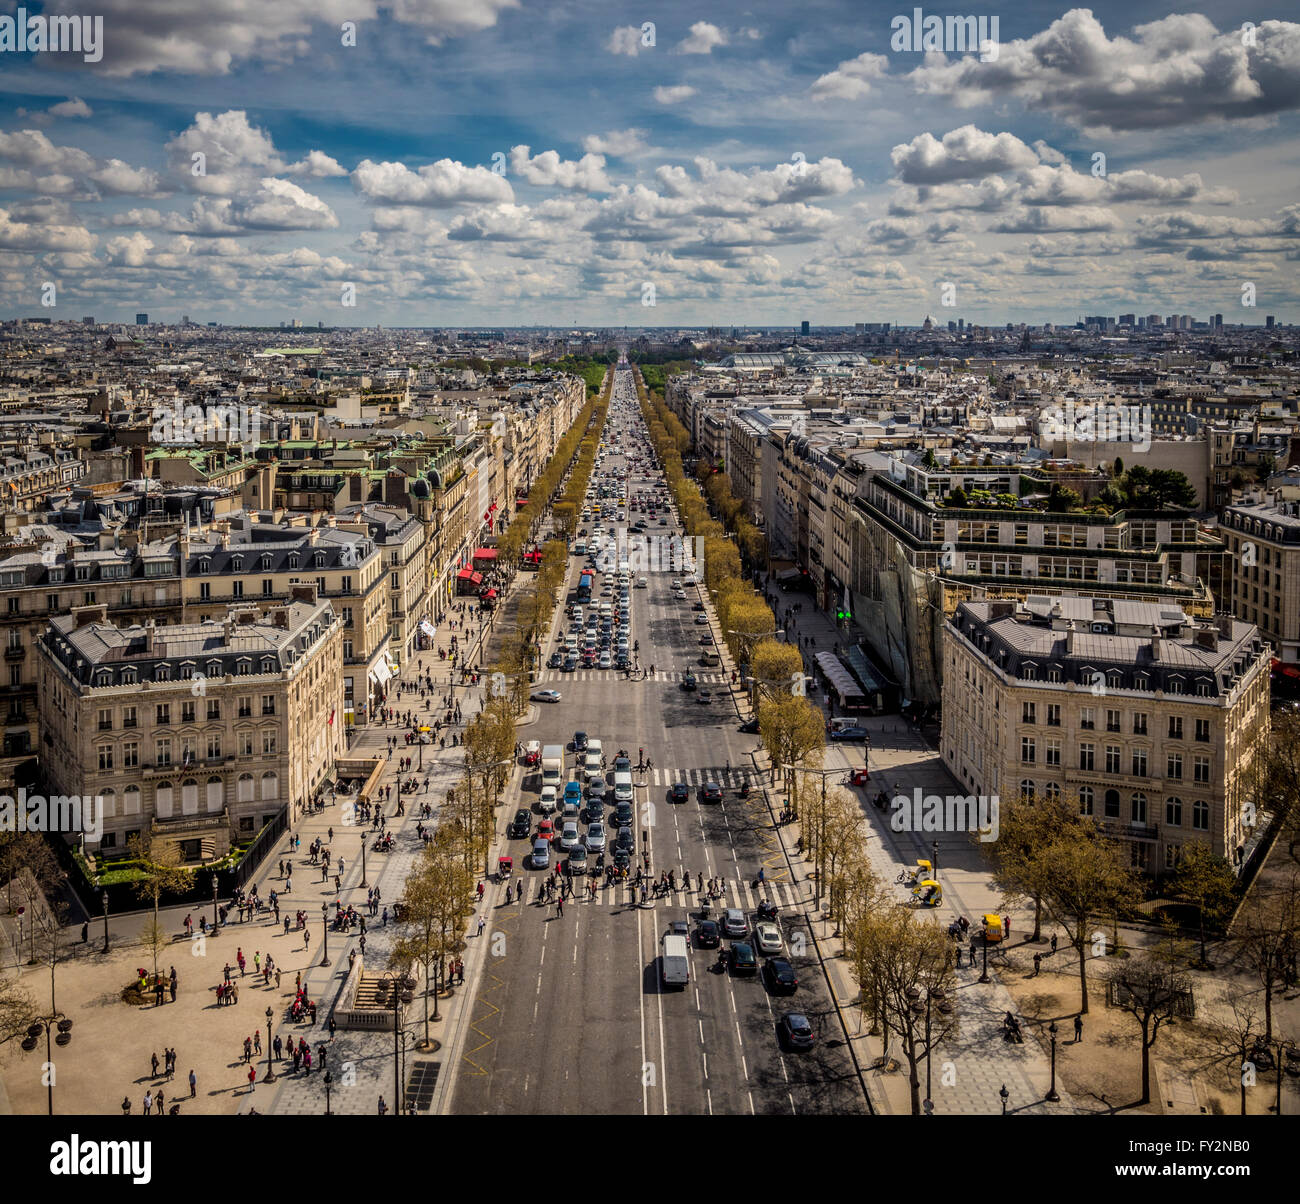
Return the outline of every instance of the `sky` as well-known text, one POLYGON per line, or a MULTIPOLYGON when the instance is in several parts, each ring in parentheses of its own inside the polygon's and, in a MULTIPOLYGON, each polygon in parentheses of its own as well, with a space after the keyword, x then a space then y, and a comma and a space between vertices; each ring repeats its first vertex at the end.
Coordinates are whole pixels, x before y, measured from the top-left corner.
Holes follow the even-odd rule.
POLYGON ((80 50, 24 50, 5 28, 20 6, 0 0, 0 316, 172 321, 359 326, 744 326, 938 321, 1072 323, 1084 314, 1223 314, 1224 323, 1300 322, 1300 3, 1242 16, 1240 4, 1105 3, 1082 9, 1023 2, 1007 10, 824 2, 729 4, 524 0, 31 0, 27 17, 102 16, 80 50), (905 41, 915 15, 984 18, 979 43, 905 41))

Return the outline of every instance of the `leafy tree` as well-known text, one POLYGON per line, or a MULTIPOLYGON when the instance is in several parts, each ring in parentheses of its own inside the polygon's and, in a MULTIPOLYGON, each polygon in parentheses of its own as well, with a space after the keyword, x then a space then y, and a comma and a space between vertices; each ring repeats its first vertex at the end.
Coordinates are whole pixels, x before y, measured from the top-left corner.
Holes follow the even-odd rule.
MULTIPOLYGON (((758 714, 760 739, 770 758, 774 776, 779 766, 820 765, 825 742, 825 722, 821 712, 803 696, 787 696, 760 703, 758 714)), ((797 773, 787 767, 785 771, 791 796, 797 808, 800 793, 797 773)))
POLYGON ((1076 821, 1064 803, 1045 800, 1032 802, 1022 798, 1000 804, 998 819, 999 829, 998 840, 976 842, 993 864, 993 884, 1010 904, 1028 899, 1034 903, 1034 927, 1032 941, 1040 941, 1044 894, 1048 881, 1048 869, 1038 854, 1076 821))
POLYGON ((960 486, 956 486, 949 492, 947 500, 947 506, 954 508, 966 508, 969 504, 968 496, 966 490, 960 486))
POLYGON ((1206 842, 1194 841, 1184 846, 1179 863, 1168 884, 1173 896, 1195 907, 1198 915, 1200 950, 1200 968, 1208 968, 1206 948, 1206 922, 1215 923, 1230 912, 1236 897, 1237 878, 1227 860, 1215 854, 1206 842))
MULTIPOLYGON (((758 640, 748 658, 749 670, 760 696, 768 699, 792 692, 796 675, 802 675, 804 671, 802 657, 798 649, 774 638, 766 637, 758 640)), ((737 637, 748 644, 748 637, 737 637)))
POLYGON ((1083 504, 1083 497, 1075 490, 1057 485, 1053 485, 1049 497, 1047 508, 1049 512, 1058 513, 1065 513, 1082 508, 1083 504))
MULTIPOLYGON (((158 925, 160 899, 166 893, 176 893, 186 890, 192 882, 192 873, 177 866, 175 847, 159 845, 156 849, 151 838, 134 836, 128 839, 128 849, 130 856, 138 861, 141 875, 132 888, 136 896, 151 905, 153 924, 158 925)), ((158 974, 158 957, 160 950, 153 949, 154 975, 158 974)))

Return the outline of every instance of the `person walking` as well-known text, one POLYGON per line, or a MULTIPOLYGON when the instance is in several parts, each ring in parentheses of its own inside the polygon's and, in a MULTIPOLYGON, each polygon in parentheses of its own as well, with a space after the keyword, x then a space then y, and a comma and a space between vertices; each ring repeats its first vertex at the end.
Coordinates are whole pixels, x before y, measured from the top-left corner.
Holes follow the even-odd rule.
POLYGON ((157 1078, 158 1074, 159 1060, 155 1051, 151 1056, 151 1077, 157 1078))
POLYGON ((382 1095, 378 1099, 377 1111, 378 1115, 382 1117, 386 1114, 388 1107, 382 1095))
POLYGON ((188 1076, 190 1091, 190 1098, 196 1098, 197 1078, 195 1071, 191 1069, 188 1076))
POLYGON ((1033 956, 1033 964, 1034 968, 1032 977, 1036 977, 1039 976, 1042 958, 1042 954, 1036 951, 1033 956))
POLYGON ((256 1075, 256 1071, 254 1067, 250 1065, 247 1078, 249 1083, 249 1092, 252 1093, 255 1087, 256 1075))
POLYGON ((1008 915, 1004 915, 1003 918, 1004 936, 1004 940, 1009 940, 1010 935, 1011 923, 1010 919, 1008 915))
POLYGON ((1073 1023, 1076 1044, 1081 1043, 1083 1031, 1083 1023, 1081 1014, 1076 1014, 1073 1023))
POLYGON ((1053 933, 1050 944, 1051 944, 1051 953, 1055 954, 1057 950, 1058 938, 1057 934, 1053 933))
POLYGON ((558 918, 562 918, 564 913, 563 893, 557 899, 557 914, 558 918))
POLYGON ((477 925, 477 934, 480 938, 483 934, 486 923, 485 917, 479 915, 477 925))

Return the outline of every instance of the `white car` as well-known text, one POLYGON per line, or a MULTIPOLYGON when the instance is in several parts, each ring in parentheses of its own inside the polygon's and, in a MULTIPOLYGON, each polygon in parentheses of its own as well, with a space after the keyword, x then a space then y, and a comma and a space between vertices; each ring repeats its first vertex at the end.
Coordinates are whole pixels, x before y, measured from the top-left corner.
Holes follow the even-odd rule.
POLYGON ((776 925, 770 922, 762 922, 755 925, 754 930, 754 941, 760 953, 768 956, 777 955, 782 952, 782 940, 780 932, 776 925))
POLYGON ((640 589, 645 589, 649 585, 646 577, 643 576, 638 578, 635 588, 640 589))
POLYGON ((553 814, 557 808, 557 799, 558 797, 556 787, 552 786, 546 786, 542 788, 539 804, 539 811, 543 814, 553 814))
POLYGON ((561 701, 561 695, 560 691, 553 689, 541 689, 533 692, 531 696, 532 700, 549 703, 557 703, 561 701))

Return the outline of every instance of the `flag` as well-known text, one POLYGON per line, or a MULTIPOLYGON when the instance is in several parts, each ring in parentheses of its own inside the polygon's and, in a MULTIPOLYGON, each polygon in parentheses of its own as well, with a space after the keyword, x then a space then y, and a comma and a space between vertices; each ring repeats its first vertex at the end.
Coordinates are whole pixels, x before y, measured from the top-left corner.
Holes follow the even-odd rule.
POLYGON ((332 726, 334 722, 335 714, 336 709, 332 709, 331 714, 328 721, 328 725, 332 726))

